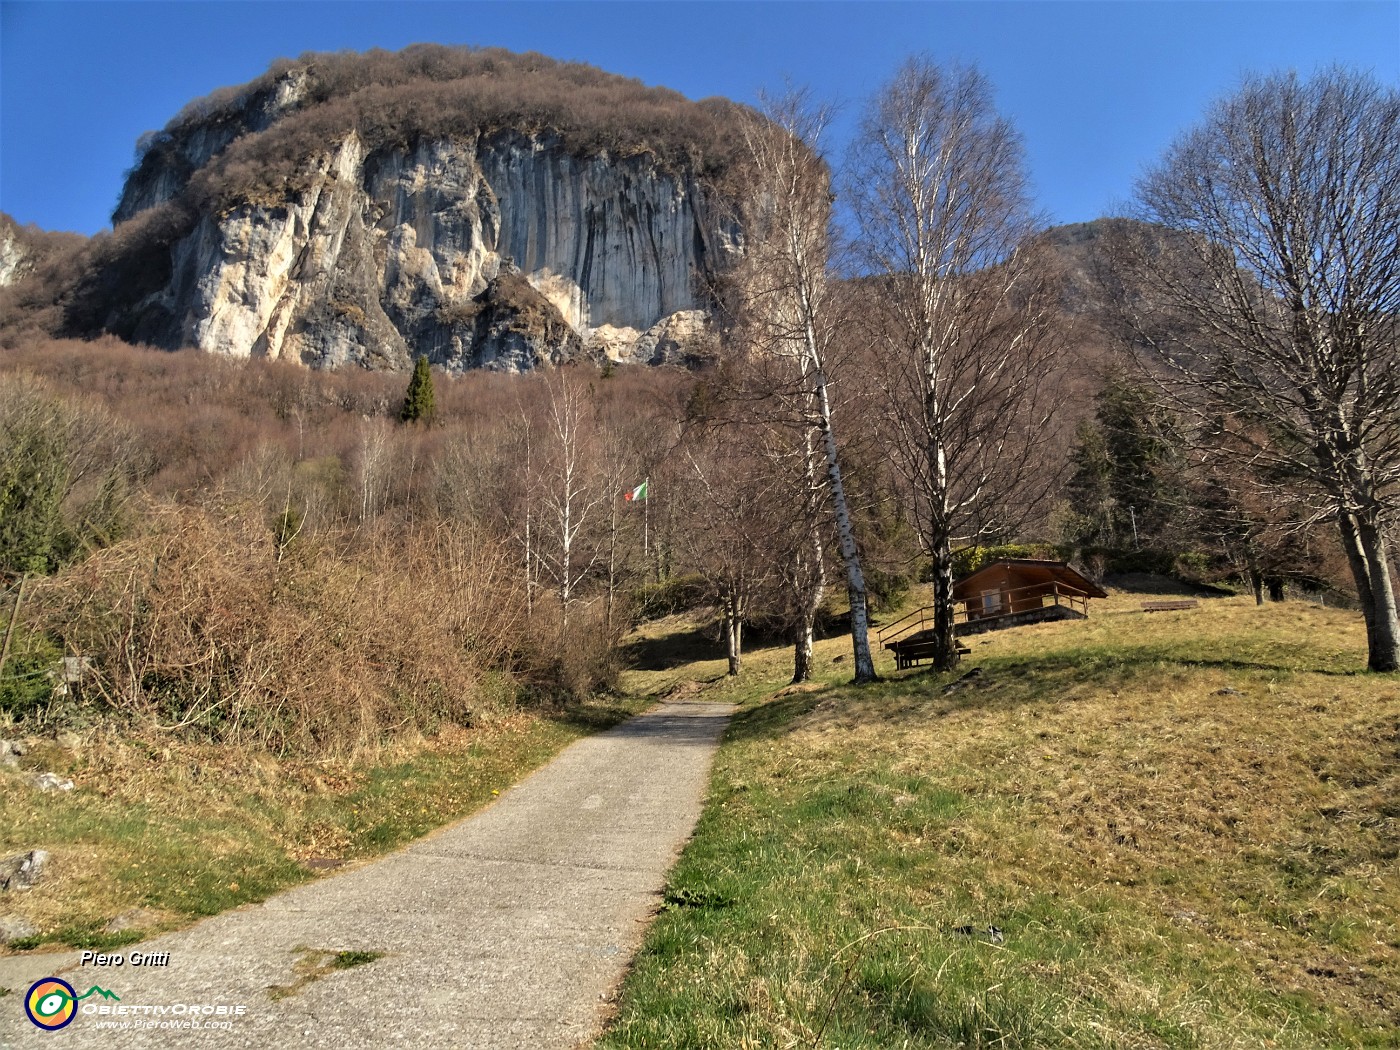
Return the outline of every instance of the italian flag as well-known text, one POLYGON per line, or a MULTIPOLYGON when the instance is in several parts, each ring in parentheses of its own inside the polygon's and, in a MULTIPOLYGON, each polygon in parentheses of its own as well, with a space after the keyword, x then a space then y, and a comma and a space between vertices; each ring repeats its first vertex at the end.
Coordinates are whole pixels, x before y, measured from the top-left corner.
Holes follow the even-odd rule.
POLYGON ((624 499, 628 501, 639 501, 647 499, 648 481, 644 481, 634 489, 624 494, 624 499))

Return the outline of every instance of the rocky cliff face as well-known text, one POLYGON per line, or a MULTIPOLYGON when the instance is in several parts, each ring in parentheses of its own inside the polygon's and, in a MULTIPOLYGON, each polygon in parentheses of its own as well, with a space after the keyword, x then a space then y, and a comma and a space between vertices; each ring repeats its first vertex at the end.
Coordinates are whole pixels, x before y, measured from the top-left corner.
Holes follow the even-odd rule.
MULTIPOLYGON (((216 208, 194 205, 187 230, 170 246, 170 273, 159 290, 123 307, 121 327, 153 342, 237 356, 261 355, 329 368, 348 364, 404 369, 418 353, 451 371, 483 367, 517 372, 582 354, 655 363, 686 358, 704 338, 708 285, 741 251, 741 234, 700 174, 662 163, 650 152, 580 151, 549 130, 479 132, 375 145, 354 129, 307 156, 281 199, 249 198, 216 208)), ((188 124, 150 149, 129 179, 114 219, 120 224, 183 196, 194 178, 240 135, 254 135, 295 107, 304 87, 294 74, 257 93, 242 109, 188 124)))
POLYGON ((21 226, 8 214, 0 212, 0 290, 18 284, 54 256, 73 251, 87 240, 80 235, 71 233, 43 231, 33 226, 21 226))
POLYGON ((5 287, 16 282, 25 275, 31 264, 30 255, 13 228, 6 224, 0 224, 0 287, 5 287))
POLYGON ((251 94, 236 107, 212 107, 204 119, 193 121, 177 135, 162 133, 149 136, 152 141, 141 143, 142 159, 136 170, 126 182, 113 217, 114 224, 126 221, 142 211, 177 197, 187 186, 191 177, 240 136, 262 131, 296 108, 305 95, 308 77, 304 70, 294 70, 251 94))

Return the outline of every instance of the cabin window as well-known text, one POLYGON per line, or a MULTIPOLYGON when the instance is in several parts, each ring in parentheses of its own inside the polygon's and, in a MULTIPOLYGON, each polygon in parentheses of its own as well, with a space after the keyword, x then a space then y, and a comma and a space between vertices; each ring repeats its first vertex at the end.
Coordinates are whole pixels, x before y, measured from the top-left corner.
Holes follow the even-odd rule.
POLYGON ((999 612, 1001 607, 1001 592, 998 590, 989 590, 981 592, 982 606, 982 616, 993 615, 999 612))

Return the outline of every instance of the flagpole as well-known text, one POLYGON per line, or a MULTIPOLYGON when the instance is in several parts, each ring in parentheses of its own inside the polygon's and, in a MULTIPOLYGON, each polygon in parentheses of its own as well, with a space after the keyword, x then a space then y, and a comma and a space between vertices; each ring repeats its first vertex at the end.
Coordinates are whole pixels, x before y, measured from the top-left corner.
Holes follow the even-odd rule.
POLYGON ((649 498, 650 494, 649 485, 649 476, 644 480, 645 490, 645 497, 642 502, 644 503, 644 558, 649 556, 649 498))

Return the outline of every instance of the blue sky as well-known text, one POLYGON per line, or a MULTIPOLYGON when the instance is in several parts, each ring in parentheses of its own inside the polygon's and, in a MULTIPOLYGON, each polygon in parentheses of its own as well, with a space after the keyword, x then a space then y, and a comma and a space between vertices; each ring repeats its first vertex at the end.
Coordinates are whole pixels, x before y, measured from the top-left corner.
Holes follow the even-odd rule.
POLYGON ((1130 196, 1134 177, 1247 71, 1294 67, 1305 73, 1335 62, 1371 71, 1386 83, 1400 84, 1400 0, 1281 2, 1105 2, 744 3, 180 2, 6 2, 0 2, 0 209, 43 228, 94 232, 107 224, 138 136, 165 123, 188 101, 221 86, 251 80, 275 58, 315 50, 400 48, 419 41, 499 46, 576 60, 678 90, 693 98, 720 95, 751 102, 759 88, 781 88, 785 76, 844 108, 832 142, 837 158, 863 101, 912 51, 975 64, 994 82, 999 108, 1022 131, 1039 204, 1053 222, 1083 221, 1112 212, 1130 196))

